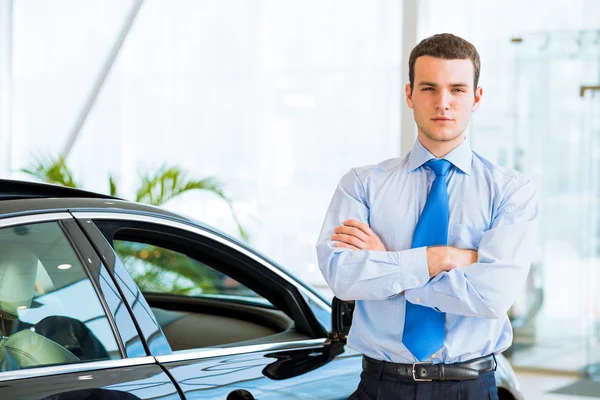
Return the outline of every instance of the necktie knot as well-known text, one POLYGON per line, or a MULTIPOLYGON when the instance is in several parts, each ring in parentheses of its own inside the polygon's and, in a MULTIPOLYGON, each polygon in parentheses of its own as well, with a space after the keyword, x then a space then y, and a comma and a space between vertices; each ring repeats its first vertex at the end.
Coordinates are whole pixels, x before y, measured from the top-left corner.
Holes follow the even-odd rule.
POLYGON ((435 172, 436 176, 445 176, 451 168, 452 164, 448 161, 444 159, 432 159, 427 162, 426 165, 427 166, 435 172))

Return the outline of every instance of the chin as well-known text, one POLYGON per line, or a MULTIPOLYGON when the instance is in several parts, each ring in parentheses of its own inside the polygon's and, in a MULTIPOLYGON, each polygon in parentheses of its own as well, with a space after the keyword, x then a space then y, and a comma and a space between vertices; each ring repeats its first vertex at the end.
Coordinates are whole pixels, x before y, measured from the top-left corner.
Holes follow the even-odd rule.
POLYGON ((441 131, 437 130, 439 131, 428 132, 426 135, 428 138, 435 141, 446 142, 454 140, 461 136, 461 133, 459 133, 451 131, 441 131))

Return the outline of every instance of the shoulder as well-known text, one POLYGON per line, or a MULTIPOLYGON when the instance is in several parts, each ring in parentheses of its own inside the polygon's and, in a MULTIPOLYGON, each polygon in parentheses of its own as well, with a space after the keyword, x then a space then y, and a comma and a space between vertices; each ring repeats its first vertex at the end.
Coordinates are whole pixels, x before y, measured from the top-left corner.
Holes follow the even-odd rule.
POLYGON ((472 170, 479 179, 484 179, 489 189, 492 203, 495 205, 495 210, 508 209, 515 209, 525 207, 531 207, 537 210, 538 206, 538 195, 537 190, 533 182, 530 178, 516 170, 496 165, 475 152, 473 152, 473 166, 472 170))
POLYGON ((390 175, 404 170, 407 164, 407 155, 399 158, 393 158, 385 160, 373 165, 363 166, 352 168, 349 172, 349 174, 354 174, 359 180, 364 181, 371 179, 390 175))
POLYGON ((496 165, 473 150, 473 170, 480 175, 490 180, 494 183, 499 184, 508 188, 517 188, 529 184, 533 185, 531 179, 525 175, 513 169, 496 165))
POLYGON ((387 159, 376 164, 356 167, 350 169, 340 180, 340 187, 348 191, 352 190, 358 193, 368 194, 386 183, 390 177, 406 169, 406 156, 399 158, 387 159))

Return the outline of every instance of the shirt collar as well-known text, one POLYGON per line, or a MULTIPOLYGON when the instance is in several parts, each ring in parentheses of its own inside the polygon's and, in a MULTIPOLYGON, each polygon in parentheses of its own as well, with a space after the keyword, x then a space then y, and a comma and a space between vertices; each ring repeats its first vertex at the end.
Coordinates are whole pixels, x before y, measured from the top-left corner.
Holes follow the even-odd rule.
MULTIPOLYGON (((464 173, 469 175, 471 171, 472 153, 470 146, 466 138, 462 143, 445 156, 441 158, 450 161, 453 165, 464 173)), ((409 171, 413 171, 432 159, 437 158, 423 146, 417 138, 411 150, 409 158, 409 171)))

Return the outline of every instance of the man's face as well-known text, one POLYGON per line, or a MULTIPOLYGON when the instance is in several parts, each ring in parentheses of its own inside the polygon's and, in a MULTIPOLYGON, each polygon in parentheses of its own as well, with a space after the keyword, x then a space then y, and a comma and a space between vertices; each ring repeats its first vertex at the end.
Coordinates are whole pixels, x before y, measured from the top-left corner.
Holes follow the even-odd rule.
POLYGON ((474 66, 470 59, 447 60, 428 56, 421 56, 416 59, 414 70, 414 86, 411 93, 410 83, 406 85, 406 97, 408 105, 414 112, 414 116, 418 129, 420 139, 429 142, 448 142, 455 141, 459 143, 464 139, 465 131, 470 121, 471 113, 478 110, 482 94, 482 88, 473 88, 474 80, 474 66))

